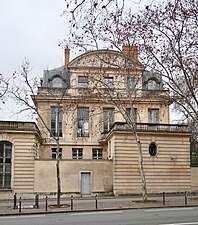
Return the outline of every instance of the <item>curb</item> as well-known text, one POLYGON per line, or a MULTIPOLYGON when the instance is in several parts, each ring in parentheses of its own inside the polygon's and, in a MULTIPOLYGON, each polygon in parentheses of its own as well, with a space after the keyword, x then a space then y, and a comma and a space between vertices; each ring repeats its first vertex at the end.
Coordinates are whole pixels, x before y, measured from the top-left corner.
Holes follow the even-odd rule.
POLYGON ((38 215, 51 214, 58 214, 62 213, 69 214, 76 213, 93 212, 111 211, 129 210, 133 210, 148 209, 160 209, 165 208, 163 209, 170 208, 183 208, 198 207, 198 205, 178 205, 180 206, 175 205, 175 206, 161 206, 136 207, 130 208, 126 207, 120 208, 112 208, 94 209, 88 209, 76 210, 64 211, 66 210, 58 211, 50 211, 34 212, 30 212, 6 213, 0 213, 0 217, 18 216, 38 215))

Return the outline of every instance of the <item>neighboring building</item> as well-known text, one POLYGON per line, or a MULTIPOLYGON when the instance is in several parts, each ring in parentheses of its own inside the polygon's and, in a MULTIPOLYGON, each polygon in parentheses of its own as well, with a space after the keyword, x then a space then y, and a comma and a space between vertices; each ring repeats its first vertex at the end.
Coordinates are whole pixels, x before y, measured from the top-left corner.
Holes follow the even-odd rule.
POLYGON ((4 121, 0 121, 0 198, 10 198, 14 192, 26 192, 34 193, 35 169, 35 158, 37 158, 38 150, 41 139, 40 133, 35 123, 31 122, 22 122, 4 121))
MULTIPOLYGON (((190 152, 189 134, 186 125, 169 125, 169 106, 171 102, 168 91, 163 88, 163 83, 161 75, 145 71, 144 67, 138 60, 137 47, 123 46, 123 53, 111 50, 105 50, 91 51, 81 55, 69 62, 69 49, 65 49, 65 65, 57 69, 44 71, 44 75, 37 93, 33 98, 35 104, 46 125, 38 118, 39 131, 35 124, 30 123, 34 128, 27 138, 25 137, 26 131, 18 129, 16 134, 13 130, 11 136, 20 135, 20 140, 23 146, 30 145, 17 151, 17 139, 6 136, 9 131, 3 129, 2 138, 3 142, 0 142, 1 149, 12 149, 13 162, 12 167, 13 174, 9 176, 11 180, 7 188, 15 192, 28 192, 51 193, 56 192, 56 152, 57 144, 52 136, 59 139, 60 149, 59 154, 62 192, 75 194, 112 193, 116 195, 137 193, 141 193, 141 182, 138 164, 137 144, 129 126, 126 122, 126 117, 136 121, 137 132, 142 146, 148 193, 191 191, 191 183, 190 152), (27 187, 24 182, 26 173, 29 177, 27 187), (20 174, 18 167, 24 172, 20 174), (23 157, 27 157, 24 163, 23 157), (31 150, 33 145, 35 151, 31 150)), ((1 185, 2 189, 7 187, 1 185)))

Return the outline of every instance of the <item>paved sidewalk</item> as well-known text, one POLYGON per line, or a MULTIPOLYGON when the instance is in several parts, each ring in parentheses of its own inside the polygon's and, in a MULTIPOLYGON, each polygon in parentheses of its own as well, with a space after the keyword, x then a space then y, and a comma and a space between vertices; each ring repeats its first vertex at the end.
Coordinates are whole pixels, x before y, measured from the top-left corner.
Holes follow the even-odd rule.
POLYGON ((22 214, 34 214, 59 212, 86 211, 105 210, 128 209, 146 208, 163 207, 181 207, 194 206, 198 206, 198 194, 194 195, 189 195, 186 199, 184 194, 182 195, 173 195, 165 196, 165 203, 163 200, 163 196, 150 196, 148 202, 144 203, 140 196, 122 196, 117 197, 113 196, 103 197, 81 197, 83 198, 77 197, 73 198, 73 210, 72 207, 72 203, 71 198, 62 198, 61 201, 62 207, 57 209, 56 205, 56 199, 52 198, 48 198, 48 204, 46 209, 46 198, 39 199, 39 209, 35 208, 35 199, 21 199, 21 212, 19 212, 19 199, 17 199, 17 208, 15 209, 13 208, 14 204, 13 200, 0 200, 0 216, 22 214))

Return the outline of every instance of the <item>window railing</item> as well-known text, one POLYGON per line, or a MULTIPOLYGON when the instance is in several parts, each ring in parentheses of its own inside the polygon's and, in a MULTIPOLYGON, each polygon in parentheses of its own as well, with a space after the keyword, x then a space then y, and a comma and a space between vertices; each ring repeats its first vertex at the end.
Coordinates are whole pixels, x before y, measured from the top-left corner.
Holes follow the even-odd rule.
MULTIPOLYGON (((185 132, 183 133, 189 132, 188 127, 187 125, 173 124, 164 124, 140 123, 136 123, 134 127, 134 128, 136 131, 157 132, 161 131, 162 132, 173 132, 178 133, 185 132)), ((112 127, 110 131, 108 132, 103 132, 102 134, 102 138, 105 138, 108 134, 110 132, 114 130, 116 131, 120 130, 121 131, 130 131, 131 129, 130 125, 124 122, 115 122, 112 127)))

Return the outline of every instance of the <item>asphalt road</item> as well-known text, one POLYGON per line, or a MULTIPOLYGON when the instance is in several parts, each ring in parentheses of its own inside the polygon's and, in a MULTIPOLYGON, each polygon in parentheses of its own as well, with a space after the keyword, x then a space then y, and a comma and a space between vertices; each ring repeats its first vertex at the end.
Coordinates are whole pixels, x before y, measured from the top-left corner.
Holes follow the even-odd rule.
POLYGON ((164 208, 148 209, 130 210, 106 211, 90 212, 82 213, 84 212, 74 213, 49 214, 33 215, 27 215, 0 217, 0 225, 54 225, 198 225, 198 207, 189 207, 187 208, 164 208))

